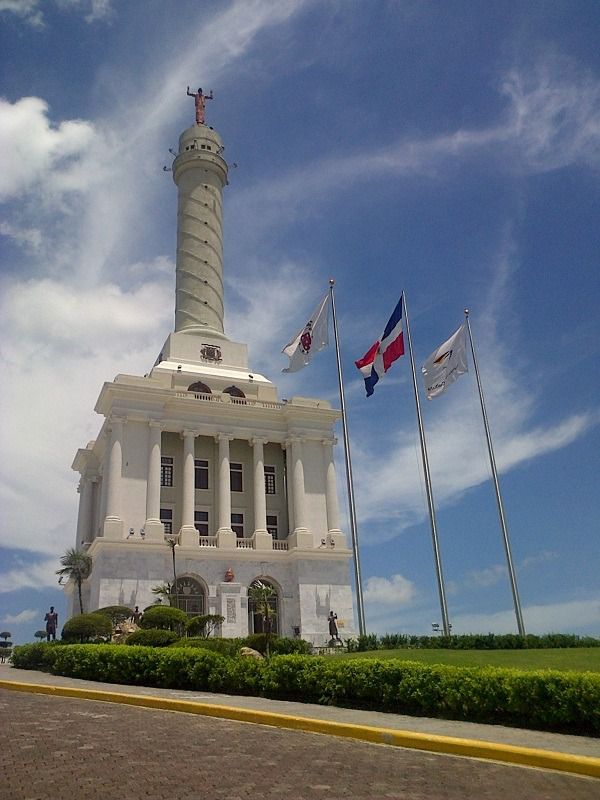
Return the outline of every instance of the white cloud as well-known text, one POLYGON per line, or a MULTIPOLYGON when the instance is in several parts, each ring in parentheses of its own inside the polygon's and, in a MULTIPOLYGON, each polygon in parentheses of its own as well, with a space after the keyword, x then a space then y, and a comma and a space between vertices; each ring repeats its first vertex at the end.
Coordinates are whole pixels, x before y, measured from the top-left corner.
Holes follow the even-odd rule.
POLYGON ((92 142, 94 135, 92 124, 78 120, 62 122, 54 128, 48 118, 48 105, 37 97, 24 97, 13 104, 0 97, 0 201, 19 195, 43 184, 45 191, 71 191, 83 188, 82 176, 78 168, 78 161, 92 142))
POLYGON ((25 588, 41 589, 47 587, 56 587, 58 579, 56 575, 57 563, 56 557, 32 564, 22 564, 0 574, 0 593, 5 593, 25 588))
POLYGON ((38 8, 40 0, 0 0, 0 12, 8 12, 13 13, 33 27, 40 28, 44 27, 44 20, 42 12, 38 8))
POLYGON ((77 448, 96 436, 101 421, 92 412, 103 381, 111 380, 116 371, 144 374, 153 364, 160 346, 161 330, 169 331, 172 314, 172 298, 169 289, 160 283, 146 283, 128 293, 111 284, 91 290, 80 290, 46 279, 23 284, 9 283, 0 303, 0 333, 5 371, 2 401, 11 411, 12 425, 3 430, 4 459, 0 490, 8 515, 0 536, 0 545, 15 546, 11 531, 20 530, 19 547, 40 552, 56 552, 74 540, 76 510, 75 477, 69 467, 77 448))
MULTIPOLYGON (((525 627, 528 633, 541 634, 555 632, 567 633, 588 628, 597 630, 598 622, 600 618, 600 597, 584 600, 575 600, 552 604, 525 606, 522 610, 525 627)), ((510 609, 491 614, 460 614, 452 617, 453 633, 515 633, 516 623, 514 610, 510 609)))
POLYGON ((39 610, 35 609, 26 609, 14 615, 10 614, 5 615, 1 622, 4 624, 16 624, 25 623, 41 616, 39 610))
POLYGON ((0 223, 0 235, 5 236, 11 239, 18 245, 29 251, 36 252, 40 250, 42 239, 42 231, 38 228, 20 228, 2 220, 0 223))
POLYGON ((414 583, 403 576, 399 574, 395 574, 388 578, 375 576, 369 577, 364 587, 364 599, 366 603, 381 605, 404 606, 413 602, 416 596, 416 589, 414 583))

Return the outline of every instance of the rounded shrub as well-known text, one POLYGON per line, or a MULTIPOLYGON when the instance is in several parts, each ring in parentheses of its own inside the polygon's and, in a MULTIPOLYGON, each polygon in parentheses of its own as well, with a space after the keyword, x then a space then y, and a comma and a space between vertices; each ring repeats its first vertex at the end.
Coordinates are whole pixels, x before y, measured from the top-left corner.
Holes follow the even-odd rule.
POLYGON ((75 616, 68 620, 63 627, 61 638, 66 642, 78 642, 83 643, 91 641, 110 639, 112 632, 112 624, 108 616, 95 612, 75 616))
POLYGON ((178 641, 179 638, 177 633, 169 630, 154 628, 142 629, 135 631, 128 636, 125 643, 128 645, 137 645, 155 647, 166 647, 178 641))
POLYGON ((172 607, 156 605, 145 611, 140 621, 140 627, 144 629, 154 629, 156 628, 173 631, 180 633, 184 630, 188 617, 182 610, 172 607))

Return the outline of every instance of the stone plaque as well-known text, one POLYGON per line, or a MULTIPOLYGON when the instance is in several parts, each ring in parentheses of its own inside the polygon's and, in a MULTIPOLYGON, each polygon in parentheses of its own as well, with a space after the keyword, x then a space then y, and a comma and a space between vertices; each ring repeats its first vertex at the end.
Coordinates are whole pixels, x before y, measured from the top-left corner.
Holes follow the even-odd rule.
POLYGON ((220 347, 216 345, 203 344, 201 345, 200 354, 202 359, 207 361, 218 362, 222 361, 222 356, 220 347))
POLYGON ((236 624, 236 603, 235 598, 227 598, 226 611, 226 622, 229 624, 236 624))

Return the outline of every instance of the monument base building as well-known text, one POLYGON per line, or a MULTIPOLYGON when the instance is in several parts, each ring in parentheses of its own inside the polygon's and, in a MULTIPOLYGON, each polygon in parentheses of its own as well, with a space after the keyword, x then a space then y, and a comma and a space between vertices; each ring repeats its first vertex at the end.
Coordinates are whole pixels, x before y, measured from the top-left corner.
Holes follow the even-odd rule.
MULTIPOLYGON (((93 558, 93 570, 84 585, 85 611, 111 605, 147 607, 158 599, 152 588, 174 583, 175 602, 190 616, 219 613, 224 619, 217 635, 234 638, 263 630, 263 620, 253 607, 247 591, 257 580, 274 587, 275 632, 284 636, 298 636, 323 646, 329 640, 328 615, 334 610, 343 639, 354 634, 353 597, 349 570, 352 552, 340 527, 334 456, 334 424, 340 415, 327 401, 297 397, 281 401, 272 382, 249 369, 246 345, 228 340, 223 328, 221 196, 228 179, 220 138, 213 129, 199 121, 181 135, 172 173, 179 192, 176 275, 176 323, 151 371, 146 376, 120 375, 102 387, 95 409, 105 419, 97 439, 78 451, 72 467, 80 473, 77 545, 93 558)), ((75 588, 69 583, 70 615, 78 612, 75 588)))

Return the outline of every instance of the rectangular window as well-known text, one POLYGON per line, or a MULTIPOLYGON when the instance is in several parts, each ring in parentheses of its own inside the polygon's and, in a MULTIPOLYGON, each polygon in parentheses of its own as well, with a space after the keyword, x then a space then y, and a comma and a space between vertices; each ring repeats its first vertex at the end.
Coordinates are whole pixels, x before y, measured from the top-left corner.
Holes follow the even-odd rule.
POLYGON ((161 486, 168 487, 173 487, 173 457, 161 457, 161 486))
POLYGON ((277 515, 266 515, 266 524, 267 530, 272 536, 274 540, 278 539, 278 519, 277 515))
POLYGON ((231 462, 230 465, 230 488, 232 492, 243 492, 243 481, 242 464, 231 462))
POLYGON ((276 495, 276 479, 275 466, 269 465, 264 465, 265 489, 265 493, 269 495, 276 495))
POLYGON ((209 533, 209 516, 208 511, 194 511, 194 524, 196 529, 200 535, 207 536, 209 533))
POLYGON ((168 535, 172 533, 172 528, 173 510, 161 508, 160 511, 160 520, 164 527, 164 533, 168 535))
POLYGON ((238 538, 244 538, 244 515, 241 513, 231 513, 231 525, 232 529, 238 538))
POLYGON ((195 467, 195 489, 209 489, 208 480, 208 460, 195 459, 194 463, 195 467))

